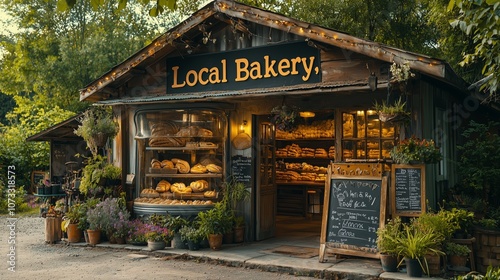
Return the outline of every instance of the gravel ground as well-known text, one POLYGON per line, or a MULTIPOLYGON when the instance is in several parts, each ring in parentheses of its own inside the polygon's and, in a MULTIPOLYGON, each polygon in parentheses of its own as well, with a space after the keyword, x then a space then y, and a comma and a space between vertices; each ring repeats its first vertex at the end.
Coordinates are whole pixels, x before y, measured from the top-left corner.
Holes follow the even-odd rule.
POLYGON ((159 258, 152 255, 139 255, 130 251, 85 247, 68 246, 63 244, 45 244, 45 222, 43 218, 37 217, 23 217, 16 220, 1 215, 0 244, 0 252, 4 259, 0 279, 130 279, 232 279, 236 280, 259 279, 292 279, 299 280, 314 279, 307 277, 298 277, 270 272, 261 271, 257 269, 239 268, 168 257, 159 258))

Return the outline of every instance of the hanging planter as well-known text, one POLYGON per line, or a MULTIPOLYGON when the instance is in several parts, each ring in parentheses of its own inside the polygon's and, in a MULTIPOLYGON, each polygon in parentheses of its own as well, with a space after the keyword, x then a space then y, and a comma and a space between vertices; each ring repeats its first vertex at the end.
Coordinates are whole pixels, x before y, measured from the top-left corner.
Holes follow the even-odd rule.
POLYGON ((389 104, 384 101, 381 104, 375 103, 374 108, 377 112, 379 116, 379 119, 383 122, 389 122, 398 123, 405 122, 409 121, 410 117, 409 111, 408 113, 405 108, 407 102, 403 102, 400 97, 393 105, 389 104))
POLYGON ((82 117, 78 121, 82 124, 73 132, 77 135, 82 137, 86 142, 88 147, 94 156, 98 154, 98 149, 105 146, 108 139, 117 136, 119 129, 119 125, 114 119, 111 109, 99 107, 92 107, 84 112, 82 117))
POLYGON ((296 127, 296 119, 299 115, 297 107, 284 105, 274 107, 271 111, 272 116, 271 117, 271 122, 277 129, 282 131, 289 132, 293 131, 296 127))

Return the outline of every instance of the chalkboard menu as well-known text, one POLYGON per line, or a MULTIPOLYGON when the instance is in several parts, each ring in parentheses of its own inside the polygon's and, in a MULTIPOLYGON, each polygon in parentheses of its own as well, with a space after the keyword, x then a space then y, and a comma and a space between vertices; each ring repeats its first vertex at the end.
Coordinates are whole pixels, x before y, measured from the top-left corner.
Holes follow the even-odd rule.
POLYGON ((392 178, 391 195, 393 214, 401 216, 417 216, 425 211, 425 165, 394 165, 392 168, 392 178))
POLYGON ((376 245, 377 236, 376 232, 380 225, 384 223, 385 219, 386 193, 387 190, 386 185, 387 181, 385 177, 373 177, 369 176, 351 177, 333 177, 329 176, 325 193, 325 200, 321 242, 320 253, 320 261, 323 261, 324 254, 323 250, 327 247, 334 253, 378 258, 377 243, 376 245))
POLYGON ((233 179, 239 182, 247 183, 251 182, 252 162, 252 158, 250 157, 246 157, 239 155, 232 157, 231 166, 231 168, 233 179))

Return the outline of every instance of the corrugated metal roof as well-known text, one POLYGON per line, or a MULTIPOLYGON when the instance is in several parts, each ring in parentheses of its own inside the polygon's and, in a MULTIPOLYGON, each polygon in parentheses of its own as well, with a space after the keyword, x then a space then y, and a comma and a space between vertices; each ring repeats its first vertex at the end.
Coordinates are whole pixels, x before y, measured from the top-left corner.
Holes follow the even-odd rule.
MULTIPOLYGON (((169 94, 151 96, 129 97, 124 98, 100 101, 96 104, 105 105, 138 104, 160 102, 190 101, 196 101, 220 99, 237 96, 246 97, 254 97, 272 95, 289 95, 309 93, 330 92, 336 92, 352 90, 355 87, 360 90, 364 90, 368 88, 366 80, 353 83, 329 83, 309 84, 292 86, 275 88, 266 88, 242 90, 233 91, 215 92, 181 93, 183 94, 167 95, 169 94)), ((379 84, 379 88, 383 88, 387 86, 387 82, 383 82, 379 84)))

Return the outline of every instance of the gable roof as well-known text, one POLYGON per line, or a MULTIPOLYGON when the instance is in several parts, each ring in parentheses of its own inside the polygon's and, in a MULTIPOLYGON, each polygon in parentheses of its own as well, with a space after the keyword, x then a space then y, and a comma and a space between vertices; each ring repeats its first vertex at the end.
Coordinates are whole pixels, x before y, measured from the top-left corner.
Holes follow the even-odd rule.
POLYGON ((222 25, 226 26, 230 25, 241 31, 246 31, 244 22, 250 22, 300 36, 313 41, 337 47, 390 63, 409 62, 410 68, 440 80, 461 90, 465 90, 465 82, 455 74, 453 70, 445 61, 420 54, 410 52, 378 43, 362 39, 337 31, 290 18, 276 13, 228 0, 216 0, 206 5, 179 24, 154 40, 151 44, 145 47, 88 85, 80 91, 80 100, 99 101, 112 98, 119 86, 137 75, 144 74, 147 66, 167 55, 177 50, 176 44, 186 45, 190 40, 202 40, 204 34, 222 25))
POLYGON ((66 120, 61 122, 40 132, 27 138, 26 137, 26 141, 48 141, 52 140, 63 141, 82 141, 83 139, 82 137, 78 136, 74 133, 80 123, 78 120, 80 118, 84 115, 82 114, 78 114, 66 120))

